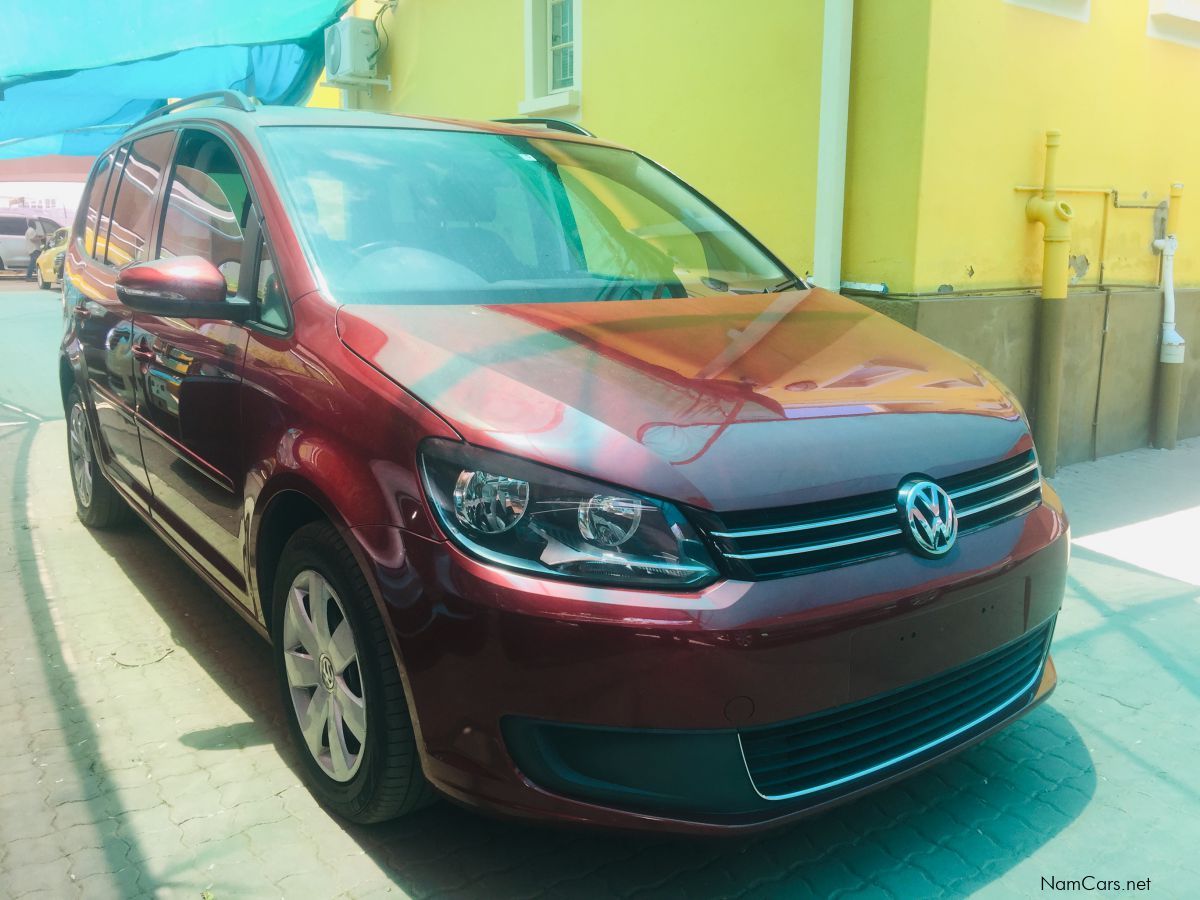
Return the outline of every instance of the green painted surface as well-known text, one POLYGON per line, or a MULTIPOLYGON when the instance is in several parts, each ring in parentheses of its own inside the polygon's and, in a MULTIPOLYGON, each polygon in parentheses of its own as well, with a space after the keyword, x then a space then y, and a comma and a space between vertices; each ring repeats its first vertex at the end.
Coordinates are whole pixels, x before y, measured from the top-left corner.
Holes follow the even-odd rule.
MULTIPOLYGON (((25 289, 20 283, 5 280, 0 282, 0 360, 4 360, 3 374, 0 378, 0 403, 18 407, 43 419, 62 418, 62 413, 57 374, 58 347, 62 333, 61 296, 58 292, 25 289)), ((0 407, 0 422, 5 418, 5 407, 0 407)))
POLYGON ((1105 338, 1096 420, 1096 456, 1105 456, 1149 445, 1153 416, 1162 302, 1161 293, 1153 290, 1112 292, 1109 296, 1107 332, 1105 338))
MULTIPOLYGON (((1105 292, 1071 293, 1067 302, 1067 317, 1063 350, 1063 389, 1059 428, 1058 465, 1066 465, 1092 459, 1094 451, 1094 427, 1097 398, 1101 376, 1101 362, 1106 304, 1109 295, 1105 292)), ((1147 403, 1150 398, 1147 385, 1147 403)))
POLYGON ((978 362, 1015 393, 1026 407, 1032 406, 1034 387, 1034 347, 1036 299, 1028 295, 1002 297, 930 298, 919 301, 917 323, 919 332, 978 362))
POLYGON ((1193 290, 1176 293, 1176 311, 1177 329, 1187 342, 1184 366, 1179 423, 1179 438, 1200 436, 1200 291, 1193 290))
POLYGON ((874 310, 882 313, 916 331, 917 305, 912 299, 894 298, 871 294, 859 294, 847 292, 846 296, 874 310))

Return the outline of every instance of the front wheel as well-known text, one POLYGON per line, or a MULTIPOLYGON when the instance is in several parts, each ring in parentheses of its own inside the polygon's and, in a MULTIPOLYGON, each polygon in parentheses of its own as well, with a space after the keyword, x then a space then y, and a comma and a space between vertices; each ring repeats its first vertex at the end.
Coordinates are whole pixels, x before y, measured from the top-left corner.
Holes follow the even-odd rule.
POLYGON ((49 290, 52 288, 52 284, 46 281, 39 265, 36 267, 37 277, 37 283, 39 288, 43 290, 49 290))
POLYGON ((131 518, 131 510, 100 470, 98 466, 86 410, 78 387, 73 385, 67 399, 68 441, 68 456, 78 517, 86 526, 96 529, 104 529, 123 524, 131 518))
POLYGON ((283 549, 274 584, 272 635, 277 674, 290 733, 299 750, 308 787, 323 805, 346 820, 361 824, 380 822, 416 810, 434 798, 422 773, 410 713, 384 625, 361 569, 333 525, 319 521, 300 528, 283 549))

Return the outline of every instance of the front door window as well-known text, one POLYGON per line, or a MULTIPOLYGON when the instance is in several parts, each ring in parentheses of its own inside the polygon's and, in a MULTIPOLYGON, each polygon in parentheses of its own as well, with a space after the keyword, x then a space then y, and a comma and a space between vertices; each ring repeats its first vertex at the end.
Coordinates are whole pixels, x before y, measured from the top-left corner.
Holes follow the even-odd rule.
POLYGON ((165 211, 159 257, 194 255, 208 259, 225 275, 230 295, 237 292, 243 249, 244 233, 251 205, 247 185, 232 151, 222 140, 206 132, 184 132, 177 158, 165 211))

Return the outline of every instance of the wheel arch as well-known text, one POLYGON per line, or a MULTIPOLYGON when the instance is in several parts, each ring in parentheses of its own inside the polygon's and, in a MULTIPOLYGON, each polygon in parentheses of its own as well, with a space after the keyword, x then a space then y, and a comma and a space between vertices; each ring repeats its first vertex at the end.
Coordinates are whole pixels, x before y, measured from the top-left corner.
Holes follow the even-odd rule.
POLYGON ((59 372, 60 394, 64 409, 66 409, 67 401, 72 387, 79 387, 82 394, 82 389, 76 368, 64 353, 59 358, 59 372))
POLYGON ((247 544, 250 581, 263 623, 270 632, 272 625, 274 579, 282 551, 290 537, 303 526, 315 521, 327 521, 334 527, 351 552, 363 572, 377 607, 386 620, 386 606, 379 585, 374 552, 365 546, 359 535, 320 486, 298 473, 286 472, 271 480, 257 496, 250 522, 250 538, 247 544))
MULTIPOLYGON (((377 609, 388 630, 388 642, 398 669, 416 733, 420 739, 421 727, 408 673, 380 586, 378 564, 389 555, 405 556, 401 531, 395 526, 349 526, 346 519, 319 486, 296 473, 288 472, 279 475, 265 486, 256 501, 255 508, 262 511, 251 515, 248 565, 253 596, 270 640, 274 641, 273 626, 273 607, 274 579, 282 551, 289 538, 308 523, 325 520, 332 524, 360 567, 377 609)), ((424 755, 423 740, 419 745, 424 755)))
POLYGON ((327 497, 314 485, 301 479, 281 478, 259 497, 257 506, 262 512, 252 518, 253 529, 249 543, 249 565, 252 585, 261 618, 269 633, 272 627, 274 580, 280 557, 287 542, 296 531, 313 521, 329 521, 354 551, 352 537, 345 523, 327 497))

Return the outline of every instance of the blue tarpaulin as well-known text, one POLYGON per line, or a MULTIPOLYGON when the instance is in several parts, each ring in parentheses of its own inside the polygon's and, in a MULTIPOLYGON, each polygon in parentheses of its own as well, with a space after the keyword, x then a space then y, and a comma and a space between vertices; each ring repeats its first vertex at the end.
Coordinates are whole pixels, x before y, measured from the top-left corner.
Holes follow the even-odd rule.
POLYGON ((132 123, 172 98, 234 87, 267 103, 298 104, 308 95, 323 65, 323 31, 349 7, 349 0, 196 0, 187 4, 159 3, 148 0, 113 0, 100 6, 92 0, 64 0, 54 5, 53 29, 47 29, 46 9, 36 4, 12 4, 4 15, 4 48, 0 58, 0 158, 55 153, 91 155, 99 152, 132 123))

